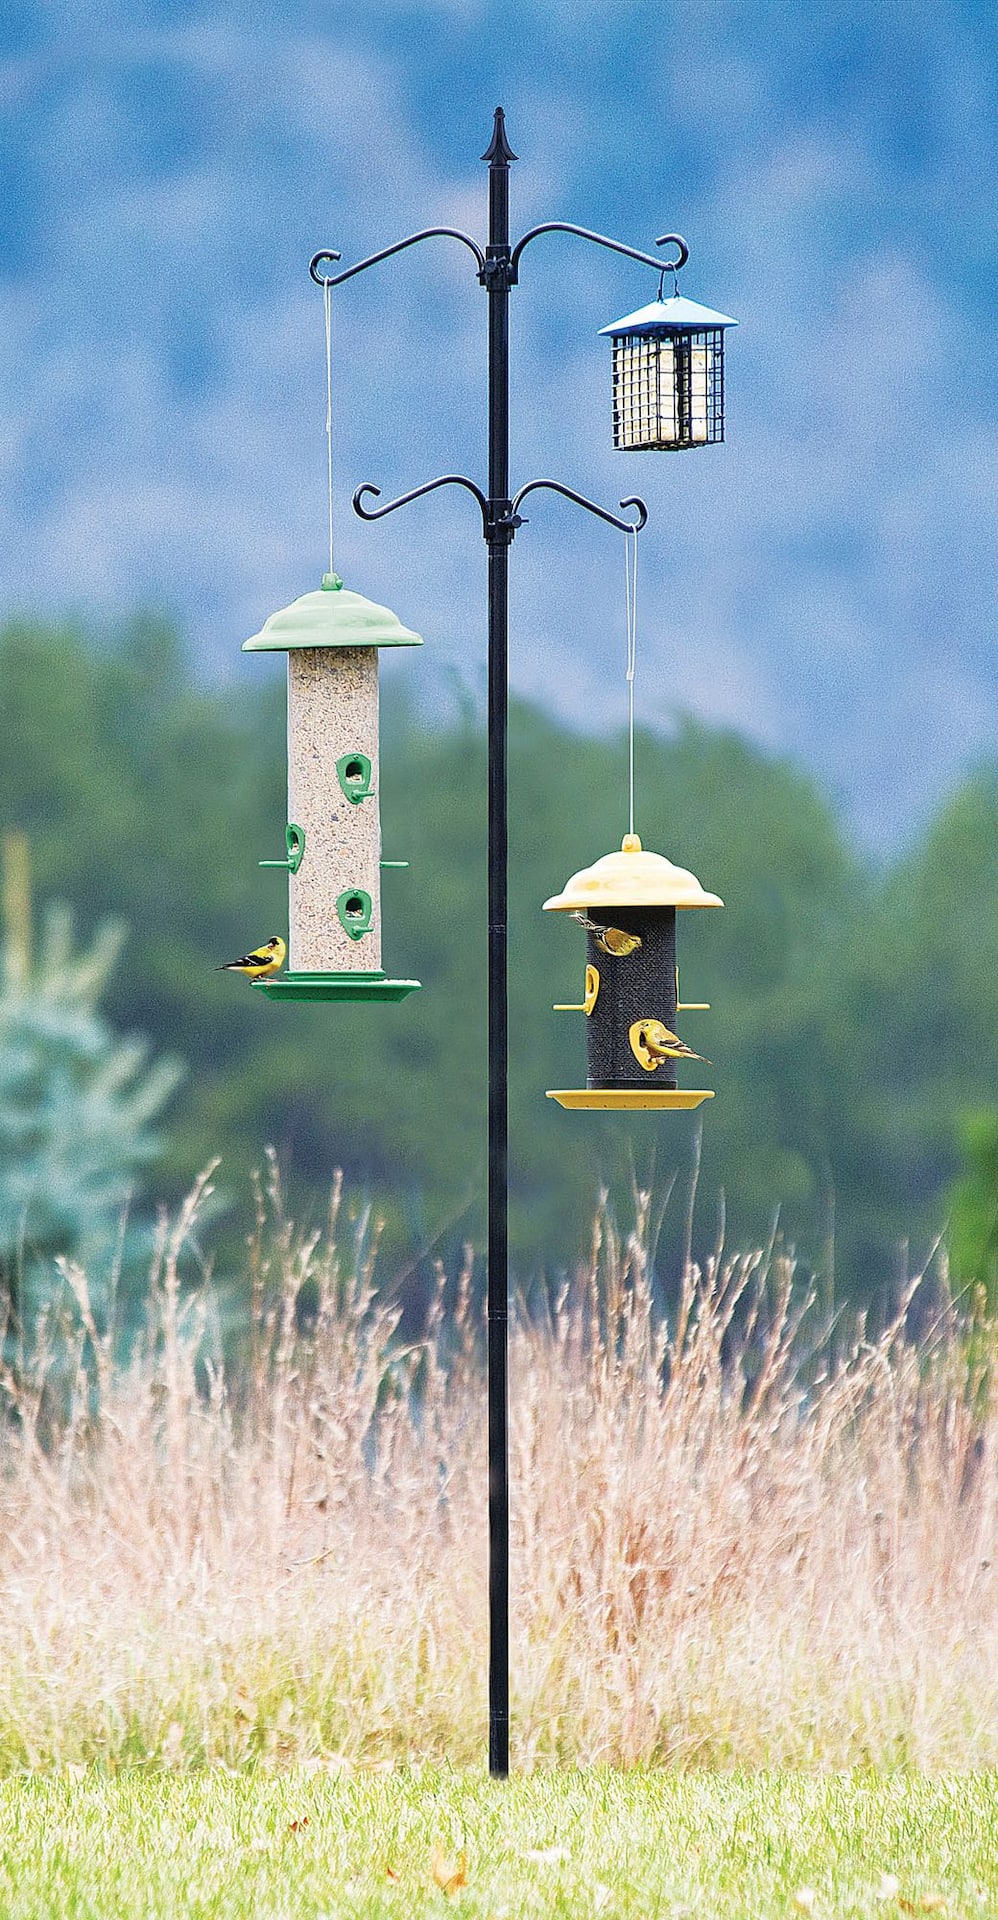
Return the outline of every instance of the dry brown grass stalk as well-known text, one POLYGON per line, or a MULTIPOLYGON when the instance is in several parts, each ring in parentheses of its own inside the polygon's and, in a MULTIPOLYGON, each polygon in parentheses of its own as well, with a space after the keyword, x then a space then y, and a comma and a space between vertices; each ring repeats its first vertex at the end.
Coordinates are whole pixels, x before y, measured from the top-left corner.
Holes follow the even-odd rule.
MULTIPOLYGON (((126 1368, 115 1368, 80 1269, 63 1268, 71 1299, 42 1322, 32 1363, 3 1381, 9 1405, 0 1465, 0 1770, 82 1763, 169 1765, 307 1762, 334 1767, 405 1758, 481 1759, 486 1712, 484 1385, 469 1258, 448 1311, 442 1274, 424 1338, 402 1344, 398 1309, 378 1296, 371 1256, 345 1262, 337 1243, 338 1185, 324 1231, 304 1236, 285 1218, 273 1165, 250 1247, 247 1281, 250 1332, 237 1374, 206 1360, 207 1291, 181 1285, 181 1257, 211 1183, 208 1175, 157 1245, 148 1335, 126 1368)), ((590 1261, 542 1317, 517 1315, 510 1344, 514 1763, 981 1766, 998 1764, 997 1413, 992 1331, 946 1315, 927 1354, 906 1341, 903 1315, 877 1340, 859 1331, 838 1360, 804 1384, 800 1358, 813 1309, 796 1291, 791 1262, 770 1251, 689 1264, 671 1329, 653 1306, 647 1196, 640 1196, 635 1228, 622 1241, 602 1214, 590 1261)))

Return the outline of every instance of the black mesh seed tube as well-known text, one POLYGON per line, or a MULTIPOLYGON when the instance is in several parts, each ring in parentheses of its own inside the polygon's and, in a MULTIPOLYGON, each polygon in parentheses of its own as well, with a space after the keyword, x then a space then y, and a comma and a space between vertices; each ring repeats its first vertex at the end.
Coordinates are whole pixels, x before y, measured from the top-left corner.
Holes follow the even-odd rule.
POLYGON ((605 954, 592 932, 588 936, 588 962, 599 971, 599 988, 593 1010, 586 1022, 588 1089, 673 1087, 677 1084, 672 1060, 650 1070, 642 1068, 631 1045, 630 1032, 635 1022, 654 1019, 675 1033, 677 1005, 676 982, 676 908, 644 906, 591 912, 587 915, 595 924, 613 927, 640 936, 641 948, 624 958, 605 954))

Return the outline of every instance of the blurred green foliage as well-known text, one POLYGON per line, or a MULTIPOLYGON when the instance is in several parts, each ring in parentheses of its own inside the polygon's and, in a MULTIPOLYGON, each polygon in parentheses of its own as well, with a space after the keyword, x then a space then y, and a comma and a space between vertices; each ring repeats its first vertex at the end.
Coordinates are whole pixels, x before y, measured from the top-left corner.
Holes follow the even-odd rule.
POLYGON ((70 910, 53 903, 45 914, 38 958, 31 957, 29 930, 20 925, 7 945, 0 994, 0 1285, 9 1340, 29 1339, 41 1293, 51 1290, 53 1257, 62 1254, 89 1269, 93 1282, 117 1270, 136 1280, 138 1263, 148 1266, 150 1247, 141 1230, 126 1225, 128 1209, 142 1172, 157 1158, 161 1140, 155 1128, 182 1075, 178 1063, 165 1056, 150 1064, 148 1042, 115 1036, 98 1007, 126 936, 122 924, 107 920, 84 951, 75 945, 70 910))
MULTIPOLYGON (((299 1203, 318 1215, 335 1166, 384 1210, 398 1265, 483 1232, 485 1151, 485 741, 480 721, 459 705, 432 723, 389 682, 383 700, 382 815, 385 857, 411 860, 409 872, 384 874, 385 966, 425 983, 422 993, 389 1007, 274 1005, 216 966, 286 926, 285 879, 256 865, 281 853, 286 812, 283 680, 267 675, 223 687, 201 685, 169 627, 141 617, 97 645, 77 628, 12 625, 0 634, 0 711, 5 749, 0 822, 30 835, 38 896, 65 899, 90 929, 112 913, 130 922, 129 954, 106 991, 108 1018, 188 1062, 156 1191, 170 1199, 218 1152, 223 1186, 242 1208, 246 1177, 272 1142, 299 1203)), ((958 1175, 961 1115, 991 1106, 998 1081, 998 773, 981 773, 956 794, 918 845, 883 875, 857 857, 823 796, 802 772, 735 736, 687 721, 672 738, 638 736, 638 825, 645 844, 690 867, 726 901, 724 912, 681 915, 679 955, 685 998, 711 1001, 713 1012, 686 1015, 683 1035, 717 1064, 706 1074, 718 1097, 703 1111, 702 1238, 710 1243, 723 1189, 729 1244, 759 1243, 780 1206, 784 1233, 819 1265, 835 1239, 837 1288, 865 1301, 892 1283, 899 1240, 927 1238, 943 1223, 947 1184, 958 1175)), ((585 947, 577 927, 540 907, 574 870, 617 846, 627 825, 624 740, 579 737, 533 706, 514 702, 510 723, 511 1250, 520 1274, 567 1265, 586 1244, 598 1189, 679 1174, 678 1208, 694 1161, 695 1116, 567 1114, 543 1097, 547 1087, 585 1084, 582 1019, 552 1011, 554 1001, 580 999, 585 947)))
POLYGON ((998 1111, 991 1109, 965 1115, 962 1131, 964 1170, 951 1189, 950 1255, 954 1274, 966 1285, 983 1288, 986 1307, 993 1316, 998 1308, 998 1111))

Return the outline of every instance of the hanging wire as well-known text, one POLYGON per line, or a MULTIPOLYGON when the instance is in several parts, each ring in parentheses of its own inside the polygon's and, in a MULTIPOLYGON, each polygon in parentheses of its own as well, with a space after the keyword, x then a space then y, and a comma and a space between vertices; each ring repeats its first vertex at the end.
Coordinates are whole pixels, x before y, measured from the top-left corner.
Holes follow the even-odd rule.
POLYGON ((634 835, 634 753, 635 711, 634 692, 636 657, 636 613, 638 529, 634 528, 625 533, 625 591, 627 650, 626 678, 628 687, 629 810, 629 834, 634 835))
POLYGON ((328 490, 329 570, 330 575, 334 573, 333 477, 332 454, 331 345, 331 281, 327 276, 323 281, 326 360, 326 379, 327 397, 326 420, 328 490))

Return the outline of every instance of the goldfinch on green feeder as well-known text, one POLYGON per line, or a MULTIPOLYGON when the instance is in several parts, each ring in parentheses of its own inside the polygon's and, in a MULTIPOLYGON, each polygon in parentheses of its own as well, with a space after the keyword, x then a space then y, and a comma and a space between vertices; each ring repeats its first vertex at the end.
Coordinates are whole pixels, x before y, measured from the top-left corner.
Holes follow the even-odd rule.
POLYGON ((277 972, 283 964, 286 953, 286 942, 279 936, 274 936, 266 944, 255 949, 243 957, 228 963, 224 963, 218 970, 236 970, 253 979, 269 976, 277 972))

